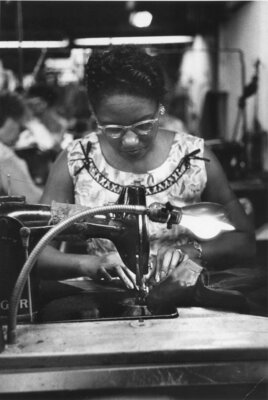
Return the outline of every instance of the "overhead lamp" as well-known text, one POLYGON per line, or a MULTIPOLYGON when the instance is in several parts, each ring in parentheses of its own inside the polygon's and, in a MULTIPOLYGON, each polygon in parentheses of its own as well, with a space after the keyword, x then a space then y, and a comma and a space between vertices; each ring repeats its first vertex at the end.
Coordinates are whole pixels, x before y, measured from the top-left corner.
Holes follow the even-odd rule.
POLYGON ((52 40, 48 41, 27 41, 23 40, 25 41, 0 41, 0 48, 4 49, 29 48, 27 49, 36 48, 65 48, 69 46, 69 40, 65 40, 55 41, 52 40))
POLYGON ((78 46, 89 46, 87 47, 96 46, 122 45, 130 44, 139 45, 162 44, 168 44, 191 43, 193 40, 193 36, 188 36, 176 35, 174 36, 146 36, 124 37, 110 37, 96 38, 80 38, 74 40, 74 44, 78 46))
POLYGON ((133 26, 137 27, 138 28, 145 28, 151 25, 151 24, 153 17, 151 13, 147 11, 140 11, 138 12, 131 12, 129 18, 129 23, 133 26))

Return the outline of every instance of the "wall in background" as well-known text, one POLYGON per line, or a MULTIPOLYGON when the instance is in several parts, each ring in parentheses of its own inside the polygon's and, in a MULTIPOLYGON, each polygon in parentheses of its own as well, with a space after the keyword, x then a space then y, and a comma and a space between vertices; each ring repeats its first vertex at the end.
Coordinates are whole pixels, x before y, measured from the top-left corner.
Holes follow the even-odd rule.
MULTIPOLYGON (((237 11, 232 14, 231 18, 220 26, 219 39, 220 48, 239 49, 243 52, 245 67, 245 80, 246 84, 250 82, 255 70, 255 63, 259 59, 259 85, 258 92, 247 100, 246 112, 246 121, 248 130, 253 133, 254 127, 254 117, 257 117, 263 130, 268 131, 268 56, 268 3, 264 1, 252 1, 244 4, 237 11)), ((228 104, 227 139, 233 139, 234 129, 237 117, 237 102, 239 97, 242 93, 241 76, 241 65, 239 61, 239 55, 234 53, 223 53, 219 60, 219 86, 221 90, 227 90, 230 94, 228 104)), ((236 134, 241 138, 241 123, 236 134)))
POLYGON ((208 92, 210 92, 214 86, 214 81, 213 54, 210 50, 211 44, 211 38, 210 38, 199 35, 195 37, 195 38, 191 47, 190 47, 184 52, 179 70, 179 78, 177 88, 177 94, 183 89, 187 93, 188 99, 187 121, 184 121, 189 132, 195 135, 204 137, 205 136, 201 129, 201 123, 205 101, 208 92))

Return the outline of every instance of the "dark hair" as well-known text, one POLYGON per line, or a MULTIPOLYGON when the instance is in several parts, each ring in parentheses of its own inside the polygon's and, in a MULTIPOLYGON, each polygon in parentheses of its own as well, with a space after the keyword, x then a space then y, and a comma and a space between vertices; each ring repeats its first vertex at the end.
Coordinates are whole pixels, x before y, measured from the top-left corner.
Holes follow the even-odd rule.
POLYGON ((52 106, 56 104, 58 99, 58 93, 56 89, 46 84, 40 83, 36 83, 38 84, 35 84, 30 87, 29 88, 26 93, 26 98, 37 97, 38 97, 44 100, 49 105, 47 106, 52 106))
POLYGON ((116 46, 104 51, 94 51, 90 57, 86 66, 86 72, 85 83, 87 88, 89 100, 93 108, 97 105, 99 101, 107 95, 116 93, 136 95, 155 100, 159 103, 162 101, 165 94, 165 89, 164 76, 161 67, 155 59, 140 48, 133 46, 116 46))
POLYGON ((1 91, 3 92, 0 92, 0 127, 3 125, 8 118, 12 118, 16 120, 18 120, 24 116, 26 111, 26 107, 22 98, 20 95, 14 92, 5 91, 1 91))

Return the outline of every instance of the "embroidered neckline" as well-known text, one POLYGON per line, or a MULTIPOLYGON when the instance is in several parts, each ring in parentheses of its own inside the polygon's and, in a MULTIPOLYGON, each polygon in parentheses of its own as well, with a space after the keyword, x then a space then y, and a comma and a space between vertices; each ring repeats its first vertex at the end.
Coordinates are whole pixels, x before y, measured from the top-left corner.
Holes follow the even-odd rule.
MULTIPOLYGON (((114 182, 109 179, 99 171, 93 159, 89 155, 92 146, 91 142, 87 142, 86 150, 80 140, 79 142, 80 146, 84 156, 84 158, 73 159, 70 161, 82 161, 83 165, 76 171, 74 175, 77 176, 84 168, 88 172, 93 179, 103 187, 108 190, 117 194, 119 194, 124 186, 114 182)), ((168 177, 162 181, 157 184, 150 186, 145 186, 145 195, 151 195, 165 191, 175 183, 185 174, 187 170, 191 168, 191 159, 197 159, 206 161, 210 160, 200 157, 195 156, 200 152, 200 149, 196 149, 190 153, 185 155, 180 161, 178 165, 168 177)))

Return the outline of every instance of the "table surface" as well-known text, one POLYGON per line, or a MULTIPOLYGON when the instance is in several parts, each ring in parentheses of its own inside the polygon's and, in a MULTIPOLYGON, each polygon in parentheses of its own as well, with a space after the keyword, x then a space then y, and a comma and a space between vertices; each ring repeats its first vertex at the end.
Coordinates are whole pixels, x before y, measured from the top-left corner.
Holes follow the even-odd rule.
POLYGON ((146 320, 101 321, 23 325, 17 326, 17 342, 13 345, 6 345, 5 349, 0 355, 0 393, 48 390, 71 390, 102 387, 106 385, 130 387, 142 385, 171 385, 214 384, 221 382, 233 382, 238 383, 268 381, 268 318, 197 308, 178 309, 179 318, 146 320))

